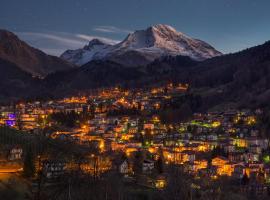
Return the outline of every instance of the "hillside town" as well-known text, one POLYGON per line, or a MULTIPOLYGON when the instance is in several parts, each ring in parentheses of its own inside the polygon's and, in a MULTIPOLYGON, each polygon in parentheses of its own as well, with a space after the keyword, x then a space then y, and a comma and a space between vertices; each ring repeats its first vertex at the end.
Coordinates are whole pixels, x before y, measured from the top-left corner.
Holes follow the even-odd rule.
MULTIPOLYGON (((232 182, 239 193, 253 193, 259 196, 269 196, 270 176, 270 158, 269 139, 261 128, 264 111, 258 108, 254 110, 247 109, 218 111, 190 114, 188 108, 181 109, 179 113, 166 112, 165 108, 175 107, 174 102, 188 95, 189 88, 188 84, 169 84, 161 87, 130 91, 119 88, 104 89, 88 96, 76 96, 57 100, 26 102, 20 102, 14 105, 1 106, 0 114, 1 134, 7 134, 11 131, 20 132, 27 136, 34 137, 41 135, 53 141, 67 143, 87 149, 83 153, 84 158, 80 160, 72 159, 65 155, 45 153, 34 155, 33 161, 35 169, 31 179, 34 183, 41 174, 49 180, 55 180, 59 177, 71 171, 78 169, 78 162, 80 162, 79 168, 84 173, 98 178, 109 172, 113 171, 121 176, 123 180, 139 186, 156 190, 165 190, 170 183, 170 166, 176 166, 186 175, 190 176, 192 181, 191 188, 195 190, 203 190, 203 186, 200 180, 208 180, 214 182, 225 177, 232 182), (184 118, 178 117, 184 113, 184 118)), ((27 159, 27 150, 22 142, 16 140, 8 145, 1 140, 1 156, 0 173, 24 173, 26 167, 25 163, 27 159)))

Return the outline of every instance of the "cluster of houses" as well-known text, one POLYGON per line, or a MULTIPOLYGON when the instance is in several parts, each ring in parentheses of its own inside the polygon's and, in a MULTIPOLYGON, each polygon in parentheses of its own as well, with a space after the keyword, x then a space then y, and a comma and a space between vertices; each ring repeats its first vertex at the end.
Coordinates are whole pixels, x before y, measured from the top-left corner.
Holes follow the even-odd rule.
POLYGON ((169 98, 168 91, 172 93, 183 92, 189 87, 185 84, 180 84, 174 87, 170 84, 166 87, 166 93, 164 92, 164 87, 143 90, 139 89, 133 90, 135 91, 122 90, 118 88, 110 88, 98 91, 88 96, 74 97, 66 98, 59 100, 54 100, 43 102, 37 101, 20 103, 13 105, 6 105, 0 106, 0 125, 13 127, 22 130, 31 131, 53 125, 46 118, 51 114, 61 112, 68 113, 72 112, 79 113, 86 112, 103 113, 112 112, 121 109, 131 109, 133 108, 150 111, 158 109, 163 99, 169 98))
MULTIPOLYGON (((263 184, 270 183, 270 162, 269 139, 264 137, 261 133, 257 123, 263 111, 259 109, 254 111, 248 110, 231 110, 222 112, 196 113, 190 121, 168 124, 162 123, 159 116, 152 112, 159 110, 164 100, 171 99, 174 93, 178 94, 187 90, 189 85, 183 84, 175 86, 169 85, 165 88, 153 88, 149 90, 126 91, 116 88, 101 91, 88 97, 73 97, 55 101, 26 103, 13 106, 2 106, 0 110, 0 124, 24 130, 31 131, 42 128, 54 126, 54 122, 47 119, 50 114, 60 112, 68 113, 72 112, 79 113, 93 113, 93 117, 86 122, 81 123, 78 127, 54 131, 49 137, 73 141, 81 145, 92 145, 99 149, 99 153, 113 152, 110 159, 114 164, 114 153, 122 153, 126 158, 116 163, 117 170, 126 177, 135 175, 145 182, 150 182, 152 186, 160 188, 164 187, 166 182, 162 173, 156 173, 156 164, 161 160, 166 165, 179 165, 188 173, 198 176, 208 176, 215 179, 221 176, 226 176, 240 180, 245 177, 262 180, 263 184), (141 174, 134 170, 135 156, 139 152, 147 152, 148 156, 140 161, 141 174), (123 114, 119 111, 127 110, 131 113, 133 109, 148 113, 145 118, 133 112, 131 115, 123 114)), ((43 166, 48 177, 56 177, 66 169, 66 164, 46 161, 43 166)), ((9 160, 20 159, 23 153, 18 150, 10 151, 9 160)), ((113 164, 105 168, 107 169, 114 168, 113 164)))
POLYGON ((97 114, 94 119, 90 120, 88 125, 87 132, 73 135, 78 142, 96 141, 102 151, 124 152, 127 160, 123 160, 119 168, 119 172, 125 175, 134 175, 134 171, 131 166, 134 161, 134 156, 137 152, 146 151, 151 155, 150 158, 143 160, 141 167, 144 174, 151 174, 155 169, 154 167, 158 157, 162 157, 165 164, 174 164, 183 166, 185 171, 196 176, 208 176, 215 179, 221 176, 227 176, 235 179, 240 180, 245 176, 252 178, 260 176, 264 184, 269 183, 270 179, 270 163, 269 140, 261 136, 256 124, 262 112, 261 110, 251 111, 246 110, 242 111, 232 111, 217 113, 195 114, 192 120, 187 122, 171 125, 161 123, 158 117, 154 115, 145 120, 141 120, 137 117, 122 116, 120 117, 108 117, 104 114, 97 114))
POLYGON ((20 172, 22 171, 23 163, 23 148, 17 145, 1 145, 0 148, 0 173, 13 173, 20 172))

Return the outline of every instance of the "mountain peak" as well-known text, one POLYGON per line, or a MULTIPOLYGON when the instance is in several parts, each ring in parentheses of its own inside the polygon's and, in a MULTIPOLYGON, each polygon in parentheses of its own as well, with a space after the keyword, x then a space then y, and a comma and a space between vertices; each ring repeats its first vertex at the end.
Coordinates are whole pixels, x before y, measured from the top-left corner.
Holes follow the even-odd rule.
POLYGON ((0 49, 13 49, 21 46, 24 45, 24 42, 19 39, 15 34, 11 32, 6 30, 0 29, 0 49))
POLYGON ((66 70, 74 66, 56 57, 51 56, 47 55, 41 51, 30 46, 26 43, 18 38, 15 34, 9 31, 4 30, 0 30, 0 59, 13 63, 22 70, 31 74, 37 76, 43 77, 50 73, 60 70, 66 70))
POLYGON ((177 55, 188 56, 195 60, 201 61, 212 57, 221 55, 221 53, 216 50, 211 46, 205 42, 200 40, 194 39, 178 31, 174 28, 168 25, 160 24, 156 24, 158 25, 151 26, 144 30, 139 30, 132 33, 122 42, 119 45, 118 49, 127 49, 127 50, 131 49, 138 51, 146 50, 145 53, 149 53, 151 52, 155 54, 161 54, 161 56, 171 55, 175 56, 177 55))
POLYGON ((2 40, 8 38, 17 38, 17 36, 11 32, 3 29, 0 29, 0 40, 2 40))
POLYGON ((157 24, 152 26, 151 26, 148 28, 155 30, 164 31, 177 32, 176 29, 169 25, 163 24, 157 24))
POLYGON ((101 45, 107 44, 105 42, 97 38, 96 38, 94 39, 93 39, 89 42, 88 46, 101 45))
POLYGON ((170 55, 171 56, 175 56, 179 55, 183 56, 187 56, 194 60, 200 61, 217 56, 222 54, 208 44, 200 40, 194 39, 178 31, 174 28, 168 25, 162 24, 158 24, 149 27, 143 30, 138 30, 130 34, 120 43, 113 45, 101 45, 103 42, 99 40, 93 40, 89 42, 89 45, 82 49, 66 52, 61 55, 62 58, 78 65, 81 65, 95 59, 112 60, 120 63, 124 65, 133 66, 144 65, 148 64, 154 60, 161 57, 170 55))
POLYGON ((97 38, 95 38, 91 40, 88 44, 89 45, 87 45, 82 49, 86 50, 90 50, 95 47, 98 46, 107 46, 111 45, 109 44, 104 41, 97 38))
POLYGON ((92 60, 97 60, 101 57, 100 53, 105 52, 106 52, 108 48, 112 46, 111 44, 101 39, 95 38, 94 38, 86 45, 81 49, 69 50, 67 50, 59 57, 74 64, 78 66, 79 66, 83 65, 92 60))
POLYGON ((172 34, 180 36, 178 35, 181 35, 187 37, 189 37, 184 34, 184 33, 178 31, 173 27, 169 25, 163 24, 158 24, 148 27, 147 31, 148 30, 152 30, 151 31, 165 34, 169 34, 173 35, 172 34))

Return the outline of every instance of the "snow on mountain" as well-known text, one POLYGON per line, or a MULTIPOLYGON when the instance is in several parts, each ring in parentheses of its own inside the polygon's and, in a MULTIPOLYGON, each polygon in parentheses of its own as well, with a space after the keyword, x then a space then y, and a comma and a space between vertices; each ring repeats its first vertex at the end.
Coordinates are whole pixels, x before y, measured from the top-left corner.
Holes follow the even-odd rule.
POLYGON ((89 44, 82 48, 83 49, 69 50, 65 51, 60 57, 65 60, 69 62, 73 63, 79 66, 80 66, 87 63, 88 62, 95 59, 99 59, 103 58, 103 53, 107 52, 107 49, 113 45, 104 42, 98 39, 94 39, 90 41, 89 44))
POLYGON ((176 31, 173 27, 166 25, 158 24, 150 27, 145 30, 139 30, 130 34, 120 43, 113 45, 109 45, 96 40, 89 43, 90 44, 82 49, 66 51, 61 57, 66 60, 74 63, 78 65, 82 65, 92 60, 100 59, 111 60, 129 66, 145 65, 160 57, 169 55, 174 56, 179 55, 188 56, 195 60, 200 61, 217 56, 222 55, 221 53, 208 44, 200 40, 191 38, 180 32, 176 31))

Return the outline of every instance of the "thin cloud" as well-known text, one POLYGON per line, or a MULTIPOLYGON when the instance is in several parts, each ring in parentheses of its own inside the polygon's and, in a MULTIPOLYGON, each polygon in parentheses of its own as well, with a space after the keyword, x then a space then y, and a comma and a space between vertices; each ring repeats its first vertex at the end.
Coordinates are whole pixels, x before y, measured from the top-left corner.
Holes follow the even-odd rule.
POLYGON ((96 38, 106 43, 111 44, 115 44, 121 42, 117 40, 113 40, 108 38, 102 37, 92 36, 81 34, 76 34, 76 37, 82 39, 89 41, 91 41, 91 40, 96 38))
POLYGON ((54 41, 58 43, 64 44, 68 44, 70 46, 74 46, 81 45, 83 41, 82 40, 78 40, 77 38, 70 34, 70 35, 59 33, 46 33, 28 32, 18 32, 19 37, 24 38, 30 42, 40 40, 49 40, 54 41))
POLYGON ((41 50, 47 54, 50 55, 59 57, 65 50, 63 52, 63 49, 59 48, 41 48, 43 49, 39 48, 41 50))
POLYGON ((133 32, 131 31, 126 29, 122 29, 114 26, 98 26, 96 27, 92 30, 99 32, 108 33, 112 33, 123 34, 123 33, 127 34, 133 32))
POLYGON ((89 41, 96 38, 101 40, 110 44, 114 44, 119 42, 119 41, 104 37, 95 36, 82 34, 74 34, 62 32, 17 32, 16 34, 23 40, 32 46, 41 50, 48 54, 52 55, 59 56, 65 51, 69 49, 76 49, 81 48, 86 45, 89 41))

